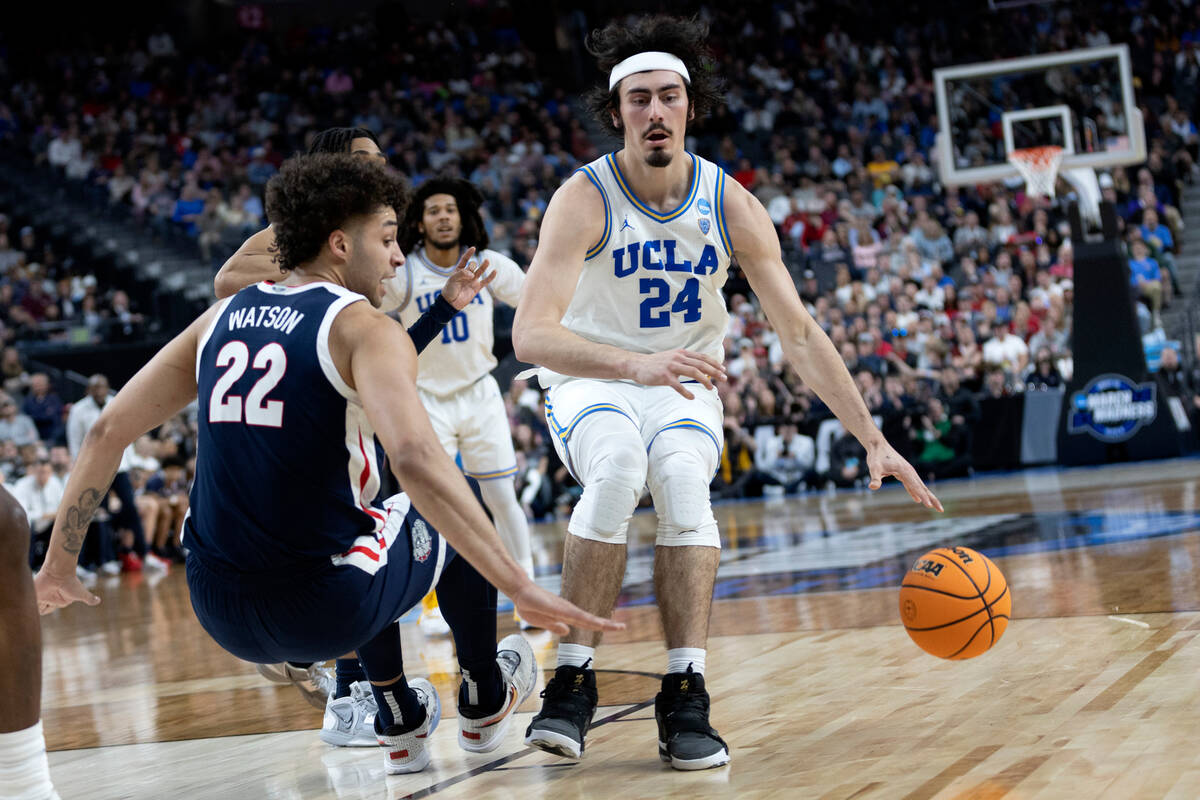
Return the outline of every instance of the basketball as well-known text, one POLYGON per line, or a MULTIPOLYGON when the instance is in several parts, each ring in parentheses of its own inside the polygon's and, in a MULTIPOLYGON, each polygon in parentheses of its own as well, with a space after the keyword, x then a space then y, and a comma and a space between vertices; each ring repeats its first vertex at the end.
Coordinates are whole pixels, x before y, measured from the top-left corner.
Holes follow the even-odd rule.
POLYGON ((962 547, 941 547, 922 555, 906 574, 899 593, 899 605, 902 622, 913 641, 930 655, 953 660, 973 658, 986 652, 1001 638, 1011 617, 1011 597, 1005 577, 991 560, 977 551, 962 547))

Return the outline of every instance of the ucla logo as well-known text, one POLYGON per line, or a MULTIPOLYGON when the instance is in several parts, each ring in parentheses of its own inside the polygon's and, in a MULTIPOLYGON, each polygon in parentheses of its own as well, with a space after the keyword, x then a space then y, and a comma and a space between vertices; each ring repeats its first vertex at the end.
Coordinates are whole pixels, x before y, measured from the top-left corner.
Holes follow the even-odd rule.
POLYGON ((1114 374, 1103 374, 1091 380, 1083 390, 1072 395, 1068 434, 1086 433, 1104 442, 1120 442, 1131 438, 1142 426, 1152 423, 1157 416, 1156 385, 1152 382, 1137 384, 1125 376, 1114 374))
POLYGON ((708 215, 711 210, 710 202, 705 198, 700 198, 697 202, 697 207, 701 215, 708 215))
POLYGON ((709 231, 710 227, 710 221, 706 218, 700 218, 697 220, 701 233, 707 235, 709 231))
MULTIPOLYGON (((703 247, 699 259, 694 263, 677 252, 677 241, 672 239, 632 242, 628 246, 610 251, 613 259, 615 277, 620 278, 632 275, 640 269, 650 271, 687 273, 701 276, 714 274, 719 266, 716 250, 712 244, 707 244, 703 247)), ((702 231, 706 231, 708 220, 701 219, 702 231)))

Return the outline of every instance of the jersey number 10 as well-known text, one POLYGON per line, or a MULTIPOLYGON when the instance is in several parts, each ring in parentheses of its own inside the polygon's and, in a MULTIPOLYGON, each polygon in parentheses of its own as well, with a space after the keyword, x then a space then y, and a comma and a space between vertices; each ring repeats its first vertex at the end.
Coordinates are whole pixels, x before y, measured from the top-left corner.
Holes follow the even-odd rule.
POLYGON ((649 295, 640 302, 640 328, 661 328, 670 326, 672 313, 683 313, 683 323, 697 322, 701 317, 701 304, 698 279, 691 277, 687 281, 671 303, 671 285, 663 278, 641 278, 639 284, 640 295, 649 295), (666 306, 670 303, 669 311, 666 306))
POLYGON ((227 394, 251 364, 248 347, 244 342, 236 340, 225 343, 216 356, 216 367, 230 367, 214 384, 209 403, 209 423, 230 422, 239 423, 244 420, 249 425, 279 428, 282 424, 284 402, 279 400, 266 400, 267 396, 283 378, 287 364, 286 352, 280 344, 273 342, 266 345, 256 353, 252 365, 255 370, 265 370, 265 374, 253 385, 243 401, 243 397, 227 394))

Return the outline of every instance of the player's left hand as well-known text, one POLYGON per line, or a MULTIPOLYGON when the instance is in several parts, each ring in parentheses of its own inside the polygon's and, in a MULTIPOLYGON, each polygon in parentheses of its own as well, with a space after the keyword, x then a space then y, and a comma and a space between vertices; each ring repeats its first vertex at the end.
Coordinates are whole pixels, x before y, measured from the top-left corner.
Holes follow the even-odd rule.
POLYGON ((458 310, 462 310, 485 288, 495 279, 497 272, 487 273, 489 262, 486 258, 473 266, 470 262, 476 248, 468 248, 462 255, 453 272, 443 287, 442 294, 447 301, 458 310))
POLYGON ((56 609, 70 605, 75 602, 82 602, 91 607, 100 603, 100 598, 91 593, 82 583, 74 572, 61 576, 55 574, 44 568, 34 578, 35 590, 39 613, 45 615, 56 609))
POLYGON ((904 459, 887 442, 867 450, 867 463, 870 475, 869 489, 876 490, 881 487, 883 478, 890 476, 897 478, 903 485, 914 501, 940 512, 944 511, 942 504, 920 478, 913 467, 904 459))

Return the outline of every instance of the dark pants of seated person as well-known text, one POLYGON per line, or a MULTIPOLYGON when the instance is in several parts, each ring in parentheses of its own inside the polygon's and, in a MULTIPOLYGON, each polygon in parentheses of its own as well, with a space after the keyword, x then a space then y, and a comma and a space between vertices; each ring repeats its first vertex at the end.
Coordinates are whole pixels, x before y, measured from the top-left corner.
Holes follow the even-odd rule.
POLYGON ((786 482, 771 474, 757 469, 752 469, 741 475, 726 489, 722 491, 722 496, 744 498, 759 497, 763 496, 763 487, 769 485, 783 487, 786 494, 792 494, 804 487, 816 485, 817 479, 816 473, 810 470, 798 478, 786 482))
POLYGON ((962 477, 968 475, 968 470, 971 465, 971 458, 967 456, 959 456, 943 461, 919 461, 914 465, 919 475, 924 478, 931 475, 938 480, 956 477, 962 477))
POLYGON ((79 564, 87 569, 94 571, 104 564, 115 560, 115 553, 112 530, 106 521, 93 521, 87 531, 80 553, 79 564))
POLYGON ((118 529, 130 530, 133 537, 133 551, 141 558, 145 558, 147 551, 147 543, 145 534, 137 508, 131 483, 127 472, 118 472, 113 481, 111 491, 116 494, 121 504, 121 510, 113 516, 113 526, 118 529))

